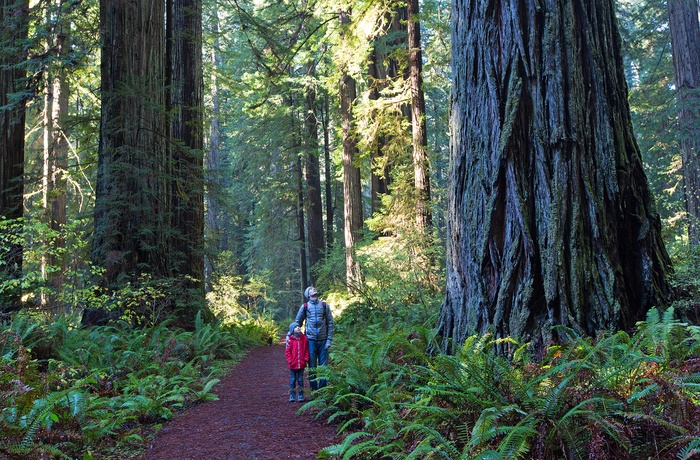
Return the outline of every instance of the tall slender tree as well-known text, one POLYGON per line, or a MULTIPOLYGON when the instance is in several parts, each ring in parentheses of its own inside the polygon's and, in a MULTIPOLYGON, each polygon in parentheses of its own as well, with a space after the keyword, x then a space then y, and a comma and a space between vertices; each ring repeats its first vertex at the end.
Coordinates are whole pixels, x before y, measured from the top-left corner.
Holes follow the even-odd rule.
POLYGON ((297 155, 294 171, 296 177, 297 187, 297 226, 299 242, 300 278, 300 285, 302 289, 309 284, 309 273, 307 259, 305 224, 305 215, 304 196, 302 155, 297 155))
MULTIPOLYGON (((323 210, 321 190, 318 132, 315 74, 315 63, 311 61, 306 64, 307 81, 305 89, 305 114, 304 118, 305 126, 305 166, 306 188, 307 220, 307 228, 309 256, 309 265, 311 269, 322 259, 325 249, 323 218, 323 210)), ((310 270, 310 283, 315 284, 314 270, 310 270)))
POLYGON ((585 4, 569 0, 555 0, 544 3, 455 0, 452 7, 453 94, 451 124, 452 134, 447 259, 447 288, 438 323, 444 349, 453 349, 470 334, 492 332, 495 337, 516 337, 530 342, 538 351, 559 337, 551 326, 564 325, 583 335, 593 335, 606 330, 632 327, 652 305, 660 306, 670 293, 666 277, 672 268, 660 235, 660 226, 632 130, 612 0, 593 0, 585 4))
POLYGON ((211 77, 210 76, 211 114, 209 122, 209 134, 205 157, 206 191, 205 239, 210 247, 205 253, 205 277, 208 281, 217 269, 217 257, 224 249, 223 241, 222 209, 220 197, 223 187, 222 169, 223 165, 222 160, 221 115, 221 106, 219 93, 220 89, 217 74, 220 70, 221 64, 219 54, 220 43, 219 38, 220 26, 218 9, 214 8, 210 16, 212 34, 215 38, 210 53, 211 77))
MULTIPOLYGON (((0 0, 0 96, 0 218, 11 220, 23 217, 24 169, 24 137, 27 90, 26 71, 22 64, 26 58, 26 40, 28 32, 28 0, 0 0)), ((8 244, 0 247, 0 278, 12 282, 16 285, 22 274, 23 248, 16 234, 7 239, 8 244)), ((6 289, 0 298, 0 311, 4 312, 19 309, 21 305, 21 294, 18 287, 14 289, 6 289)), ((13 226, 6 230, 18 234, 19 226, 13 226)))
POLYGON ((204 291, 204 147, 202 44, 202 0, 168 0, 169 7, 168 24, 168 52, 169 62, 171 119, 172 193, 172 218, 173 238, 171 246, 174 274, 190 276, 192 280, 189 284, 198 291, 193 300, 202 302, 204 291))
POLYGON ((427 148, 428 144, 425 99, 423 88, 422 53, 421 34, 420 36, 419 0, 407 0, 407 27, 409 55, 408 63, 409 83, 411 94, 411 119, 413 147, 414 181, 416 193, 416 222, 420 231, 424 233, 429 230, 432 225, 432 220, 429 167, 427 148))
POLYGON ((698 19, 698 0, 668 0, 668 17, 676 84, 676 99, 678 107, 678 116, 677 121, 682 159, 686 210, 688 215, 688 233, 690 245, 697 246, 700 242, 700 75, 700 23, 698 19))
MULTIPOLYGON (((361 279, 360 267, 355 256, 355 250, 360 238, 360 231, 363 225, 361 185, 360 168, 355 164, 356 146, 353 106, 357 95, 356 82, 346 65, 341 69, 340 86, 340 110, 342 137, 342 154, 344 195, 344 232, 346 264, 346 279, 348 286, 356 285, 361 279)), ((340 27, 347 26, 350 22, 350 11, 340 11, 340 27)))
POLYGON ((330 131, 331 131, 329 120, 330 116, 330 111, 329 94, 324 91, 322 108, 320 110, 320 119, 322 128, 323 136, 324 171, 325 189, 325 194, 324 199, 325 205, 326 227, 326 244, 329 249, 334 244, 334 226, 335 212, 333 195, 333 181, 331 151, 330 131))
MULTIPOLYGON (((68 117, 70 89, 65 66, 50 66, 45 73, 44 118, 44 164, 43 205, 48 223, 55 235, 51 240, 51 250, 47 252, 42 263, 42 273, 51 285, 53 293, 45 299, 48 304, 54 306, 63 284, 63 264, 62 250, 65 246, 65 239, 61 233, 66 223, 67 215, 67 177, 69 145, 67 135, 63 130, 64 120, 68 117), (47 272, 46 265, 52 269, 47 272)), ((65 7, 62 0, 58 0, 48 8, 46 22, 50 32, 47 36, 47 49, 55 52, 59 63, 70 59, 70 33, 71 27, 68 8, 65 7)))

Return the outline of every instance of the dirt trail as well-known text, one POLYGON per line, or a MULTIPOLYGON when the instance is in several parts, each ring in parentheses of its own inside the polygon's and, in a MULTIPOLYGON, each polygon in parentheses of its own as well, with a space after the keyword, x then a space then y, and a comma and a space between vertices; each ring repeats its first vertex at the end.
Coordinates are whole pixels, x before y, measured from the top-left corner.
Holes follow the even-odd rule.
MULTIPOLYGON (((342 438, 335 435, 335 427, 325 424, 322 420, 316 421, 309 415, 295 415, 302 403, 288 403, 289 374, 284 355, 284 343, 254 348, 214 389, 220 400, 203 403, 191 408, 163 426, 151 442, 147 452, 140 460, 247 460, 314 459, 321 448, 333 444, 339 443, 342 438)), ((305 375, 307 394, 309 390, 307 374, 305 375)))

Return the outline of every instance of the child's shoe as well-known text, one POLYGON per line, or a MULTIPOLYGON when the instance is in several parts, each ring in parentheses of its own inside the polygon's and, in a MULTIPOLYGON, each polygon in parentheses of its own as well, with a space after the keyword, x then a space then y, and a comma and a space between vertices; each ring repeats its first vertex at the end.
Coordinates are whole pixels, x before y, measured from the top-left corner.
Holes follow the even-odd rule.
POLYGON ((290 390, 289 395, 289 402, 295 402, 295 393, 297 393, 293 390, 290 390))
POLYGON ((300 402, 304 402, 304 391, 302 390, 301 389, 298 393, 297 401, 300 402))

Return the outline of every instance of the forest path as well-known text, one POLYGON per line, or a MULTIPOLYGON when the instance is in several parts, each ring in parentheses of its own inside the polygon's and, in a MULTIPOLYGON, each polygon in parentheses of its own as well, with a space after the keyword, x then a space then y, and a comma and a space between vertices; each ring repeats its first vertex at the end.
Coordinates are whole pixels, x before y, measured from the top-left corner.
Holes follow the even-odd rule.
MULTIPOLYGON (((284 342, 255 348, 228 373, 214 389, 220 400, 203 403, 188 409, 164 425, 151 441, 141 460, 247 460, 314 459, 321 448, 341 442, 342 438, 335 434, 335 427, 325 424, 323 420, 314 420, 310 414, 295 415, 301 404, 288 402, 289 373, 284 352, 284 342)), ((308 374, 305 372, 305 384, 308 397, 308 374)))

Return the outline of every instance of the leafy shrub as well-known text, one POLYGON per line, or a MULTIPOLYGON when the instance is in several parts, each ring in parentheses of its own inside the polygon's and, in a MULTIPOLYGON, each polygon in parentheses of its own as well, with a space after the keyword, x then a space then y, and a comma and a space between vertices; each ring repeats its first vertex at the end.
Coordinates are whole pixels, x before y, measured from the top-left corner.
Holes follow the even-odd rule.
POLYGON ((698 450, 700 431, 696 423, 700 418, 700 330, 676 320, 672 309, 662 314, 652 309, 633 337, 623 332, 592 339, 577 337, 569 330, 570 342, 550 347, 543 361, 533 362, 525 346, 510 339, 493 340, 488 336, 468 338, 456 356, 425 354, 432 339, 430 331, 411 333, 397 325, 391 330, 367 325, 366 334, 355 336, 356 341, 334 352, 331 367, 325 372, 331 381, 305 409, 317 409, 319 414, 341 422, 341 430, 347 434, 343 443, 325 448, 322 455, 346 458, 552 459, 565 458, 584 459, 691 458, 698 450), (496 352, 506 347, 512 351, 508 357, 496 352))
MULTIPOLYGON (((198 402, 215 399, 214 389, 224 365, 242 354, 241 343, 259 343, 257 328, 255 338, 236 338, 218 323, 206 322, 198 314, 193 331, 169 327, 163 322, 151 327, 133 328, 125 323, 81 329, 77 315, 52 317, 41 314, 22 312, 0 331, 0 425, 4 436, 0 444, 0 455, 38 458, 44 456, 67 458, 88 457, 112 451, 117 458, 120 449, 144 444, 143 437, 148 426, 169 419, 175 412, 198 402), (37 355, 36 349, 48 350, 37 355)), ((237 334, 246 329, 236 329, 237 334)))

